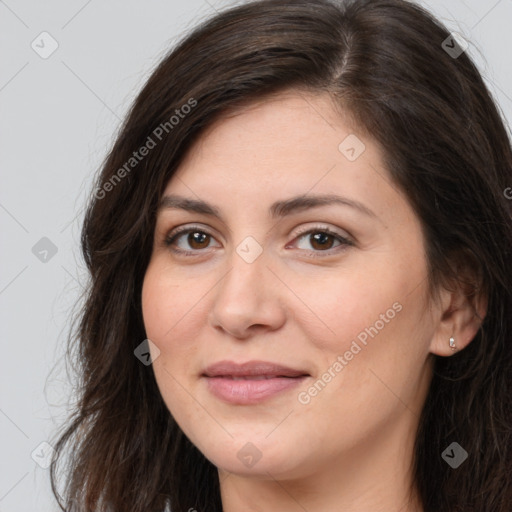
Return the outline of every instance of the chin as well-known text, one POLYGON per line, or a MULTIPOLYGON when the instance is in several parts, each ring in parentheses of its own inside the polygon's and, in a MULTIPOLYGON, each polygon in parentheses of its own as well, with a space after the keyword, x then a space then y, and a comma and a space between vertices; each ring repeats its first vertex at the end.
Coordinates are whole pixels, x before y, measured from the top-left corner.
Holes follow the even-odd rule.
POLYGON ((245 436, 240 440, 236 437, 224 443, 215 443, 210 440, 209 444, 198 449, 219 469, 227 472, 243 476, 249 476, 266 481, 270 478, 283 479, 297 478, 304 476, 302 468, 307 466, 304 460, 297 460, 297 448, 283 446, 280 440, 262 437, 260 442, 257 436, 245 436), (247 441, 249 437, 253 441, 247 441))

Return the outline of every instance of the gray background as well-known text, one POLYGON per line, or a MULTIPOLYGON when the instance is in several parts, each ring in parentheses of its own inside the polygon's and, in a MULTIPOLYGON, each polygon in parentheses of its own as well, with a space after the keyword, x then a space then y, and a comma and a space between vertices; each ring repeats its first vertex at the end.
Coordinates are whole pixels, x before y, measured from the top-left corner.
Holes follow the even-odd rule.
MULTIPOLYGON (((43 443, 54 439, 56 429, 66 417, 71 390, 62 358, 73 305, 79 296, 86 278, 78 249, 80 227, 85 199, 90 190, 92 181, 131 102, 156 64, 170 46, 194 25, 229 3, 218 0, 126 1, 72 0, 26 1, 0 0, 0 41, 1 55, 0 78, 0 166, 2 177, 0 192, 0 212, 2 263, 0 271, 1 340, 0 397, 0 512, 57 510, 49 489, 49 470, 43 468, 51 450, 43 443), (40 53, 51 49, 51 39, 40 35, 45 30, 58 44, 57 50, 45 60, 31 47, 32 41, 40 53)), ((512 0, 428 0, 421 3, 442 19, 450 29, 462 33, 470 43, 469 53, 475 58, 506 118, 512 120, 512 31, 512 0)))

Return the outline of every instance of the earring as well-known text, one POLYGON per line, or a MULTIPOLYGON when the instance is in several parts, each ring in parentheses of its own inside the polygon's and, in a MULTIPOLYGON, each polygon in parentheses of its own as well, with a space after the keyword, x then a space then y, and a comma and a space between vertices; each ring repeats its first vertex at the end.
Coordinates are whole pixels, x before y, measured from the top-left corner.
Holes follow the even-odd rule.
POLYGON ((449 345, 452 351, 454 351, 456 350, 455 339, 452 337, 450 337, 449 340, 449 345))

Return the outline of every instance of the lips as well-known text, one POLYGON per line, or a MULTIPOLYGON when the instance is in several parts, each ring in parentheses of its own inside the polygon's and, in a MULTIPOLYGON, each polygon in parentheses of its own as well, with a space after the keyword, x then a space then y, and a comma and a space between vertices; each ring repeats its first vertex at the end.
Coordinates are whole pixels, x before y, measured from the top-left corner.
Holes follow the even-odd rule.
POLYGON ((208 391, 214 396, 224 402, 234 405, 254 405, 291 390, 298 386, 310 375, 306 371, 288 367, 279 364, 262 361, 251 361, 240 364, 229 361, 222 361, 207 367, 201 376, 206 380, 208 391))
POLYGON ((233 378, 234 380, 249 379, 253 380, 274 378, 279 377, 287 377, 292 378, 310 375, 305 371, 288 367, 274 363, 262 361, 250 361, 240 364, 229 361, 221 361, 207 367, 204 371, 203 375, 207 377, 216 377, 233 378))

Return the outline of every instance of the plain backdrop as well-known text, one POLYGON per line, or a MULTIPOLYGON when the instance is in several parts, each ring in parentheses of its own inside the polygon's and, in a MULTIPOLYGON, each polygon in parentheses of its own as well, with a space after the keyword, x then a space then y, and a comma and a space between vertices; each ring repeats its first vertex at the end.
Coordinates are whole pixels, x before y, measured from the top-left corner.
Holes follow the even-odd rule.
MULTIPOLYGON (((84 204, 95 175, 130 104, 161 57, 193 26, 233 2, 218 0, 109 0, 50 0, 43 2, 32 0, 0 0, 0 166, 2 177, 0 192, 1 251, 0 288, 1 325, 0 392, 0 512, 57 511, 56 505, 50 491, 48 463, 52 448, 47 444, 66 417, 72 392, 63 358, 73 305, 79 296, 86 277, 79 251, 79 236, 84 204)), ((469 53, 474 57, 506 119, 512 120, 512 30, 512 0, 427 0, 420 2, 470 42, 469 53)))

